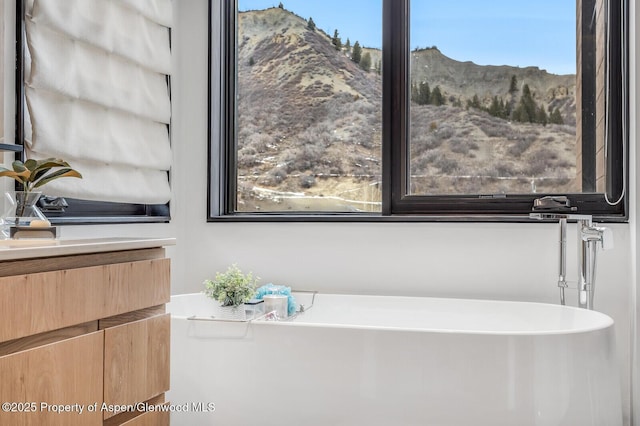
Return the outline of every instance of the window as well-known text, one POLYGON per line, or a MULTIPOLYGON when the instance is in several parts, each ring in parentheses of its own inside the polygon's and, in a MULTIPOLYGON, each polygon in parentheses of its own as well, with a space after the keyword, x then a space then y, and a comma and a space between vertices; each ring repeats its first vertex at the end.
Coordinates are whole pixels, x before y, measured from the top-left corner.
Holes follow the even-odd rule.
POLYGON ((626 1, 598 0, 519 2, 417 0, 349 2, 283 0, 276 8, 267 0, 211 2, 211 132, 210 219, 364 219, 523 220, 531 210, 535 199, 548 195, 567 195, 573 208, 602 220, 626 220, 627 63, 626 1))
POLYGON ((18 2, 17 50, 21 58, 18 65, 17 140, 25 148, 18 156, 22 159, 62 158, 83 174, 83 179, 61 179, 48 183, 43 189, 42 207, 47 217, 55 223, 162 222, 169 219, 168 203, 170 198, 169 171, 171 164, 171 150, 169 142, 170 106, 169 77, 171 70, 170 34, 172 8, 170 0, 156 0, 151 2, 87 0, 44 1, 36 2, 26 0, 18 2), (49 197, 66 197, 62 200, 53 200, 49 197), (131 182, 136 182, 135 191, 131 187, 131 182))

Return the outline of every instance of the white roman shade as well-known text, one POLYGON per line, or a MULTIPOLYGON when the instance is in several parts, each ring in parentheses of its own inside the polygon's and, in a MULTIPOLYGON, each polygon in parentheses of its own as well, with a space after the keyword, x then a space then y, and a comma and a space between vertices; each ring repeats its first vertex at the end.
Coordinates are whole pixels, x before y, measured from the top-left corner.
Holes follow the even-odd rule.
POLYGON ((83 175, 83 179, 61 179, 48 183, 43 189, 46 194, 87 200, 150 204, 164 204, 171 199, 168 174, 171 164, 171 152, 168 128, 171 112, 168 78, 171 68, 170 31, 172 16, 171 0, 32 0, 27 2, 25 27, 28 48, 25 54, 25 89, 27 108, 25 115, 25 142, 27 158, 57 157, 66 160, 83 175))

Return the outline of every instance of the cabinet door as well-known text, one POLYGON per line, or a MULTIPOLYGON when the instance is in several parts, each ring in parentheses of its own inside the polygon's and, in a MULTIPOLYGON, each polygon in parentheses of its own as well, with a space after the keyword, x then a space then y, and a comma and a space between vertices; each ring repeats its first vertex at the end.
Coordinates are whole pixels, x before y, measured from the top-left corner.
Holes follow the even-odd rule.
MULTIPOLYGON (((115 406, 122 405, 128 405, 146 401, 167 391, 169 387, 170 315, 166 314, 105 329, 104 400, 106 404, 115 406)), ((104 419, 114 416, 113 412, 104 412, 104 419)))
POLYGON ((4 404, 0 413, 0 425, 25 426, 81 426, 102 425, 101 405, 103 384, 103 351, 104 335, 101 331, 77 337, 23 351, 0 357, 0 401, 4 404))

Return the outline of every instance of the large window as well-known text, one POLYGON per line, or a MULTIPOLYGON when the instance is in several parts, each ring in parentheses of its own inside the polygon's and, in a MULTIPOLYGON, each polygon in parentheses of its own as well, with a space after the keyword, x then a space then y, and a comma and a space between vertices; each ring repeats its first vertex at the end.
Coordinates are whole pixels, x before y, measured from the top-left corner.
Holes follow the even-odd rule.
POLYGON ((626 2, 617 0, 546 0, 541 2, 472 0, 357 0, 346 2, 323 0, 286 0, 277 5, 265 0, 211 2, 211 132, 210 219, 316 218, 522 219, 528 216, 535 199, 548 195, 566 195, 577 212, 611 220, 626 220, 627 100, 626 2))

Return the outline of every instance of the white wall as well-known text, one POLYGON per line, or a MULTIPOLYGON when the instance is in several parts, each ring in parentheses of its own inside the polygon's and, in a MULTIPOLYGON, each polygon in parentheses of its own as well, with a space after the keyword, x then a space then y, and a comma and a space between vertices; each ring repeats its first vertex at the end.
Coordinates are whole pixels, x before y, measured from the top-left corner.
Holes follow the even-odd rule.
MULTIPOLYGON (((172 224, 112 226, 64 227, 63 236, 70 237, 105 235, 142 236, 173 236, 178 238, 178 246, 168 249, 173 263, 173 294, 200 291, 202 281, 233 263, 261 277, 262 283, 275 282, 298 288, 324 291, 506 299, 557 303, 557 225, 537 223, 517 224, 435 223, 206 223, 207 113, 207 0, 181 0, 173 2, 176 24, 173 32, 174 74, 172 78, 174 167, 173 174, 172 224)), ((633 220, 631 224, 612 225, 615 237, 615 249, 601 253, 598 266, 596 308, 615 318, 627 417, 630 411, 631 314, 635 299, 635 249, 638 243, 638 231, 633 220)), ((575 279, 575 247, 569 244, 570 279, 575 279)), ((568 297, 574 304, 575 292, 568 292, 568 297)), ((572 224, 569 239, 575 234, 572 224)))

